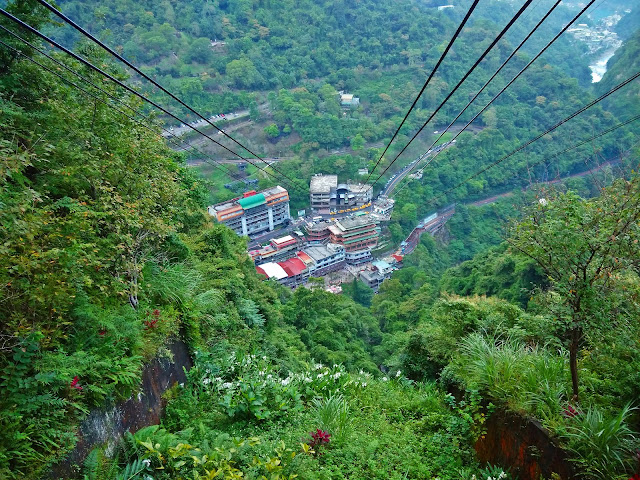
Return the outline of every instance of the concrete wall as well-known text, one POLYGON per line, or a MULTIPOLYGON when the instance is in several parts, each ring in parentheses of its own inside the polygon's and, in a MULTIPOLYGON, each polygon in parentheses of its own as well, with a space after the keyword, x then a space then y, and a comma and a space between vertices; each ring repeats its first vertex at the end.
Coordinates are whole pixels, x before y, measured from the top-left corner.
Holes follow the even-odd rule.
POLYGON ((509 412, 496 411, 488 419, 486 425, 487 434, 476 442, 475 448, 479 461, 503 466, 508 469, 521 480, 539 480, 541 476, 546 479, 550 479, 552 473, 558 474, 562 480, 578 480, 566 455, 565 451, 558 447, 552 440, 545 429, 537 422, 509 412))
POLYGON ((167 347, 174 358, 157 358, 144 367, 139 393, 127 400, 111 407, 93 410, 81 424, 78 431, 78 441, 73 451, 62 461, 53 467, 50 478, 55 479, 79 478, 82 464, 89 452, 98 445, 105 445, 108 450, 114 448, 127 430, 133 433, 146 426, 159 424, 166 403, 161 396, 175 384, 185 382, 186 378, 183 368, 187 370, 191 368, 192 362, 186 345, 182 341, 176 340, 167 347))

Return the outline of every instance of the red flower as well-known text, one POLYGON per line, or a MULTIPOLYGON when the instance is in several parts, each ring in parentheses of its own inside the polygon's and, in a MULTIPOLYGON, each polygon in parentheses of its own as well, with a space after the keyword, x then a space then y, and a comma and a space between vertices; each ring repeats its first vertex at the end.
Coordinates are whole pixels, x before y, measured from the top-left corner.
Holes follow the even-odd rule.
POLYGON ((313 448, 323 444, 329 443, 331 435, 328 432, 318 429, 314 432, 310 433, 312 440, 310 444, 313 448))
POLYGON ((70 384, 70 387, 74 389, 82 391, 81 390, 83 389, 82 386, 78 386, 79 378, 78 376, 75 376, 70 384))
MULTIPOLYGON (((151 318, 144 321, 144 324, 146 328, 151 329, 156 327, 158 325, 156 325, 160 319, 160 312, 158 309, 156 309, 151 312, 151 318)), ((147 311, 147 318, 150 315, 147 311)))
POLYGON ((98 331, 100 337, 101 336, 105 336, 107 331, 105 330, 107 329, 102 329, 98 331))
POLYGON ((575 409, 572 405, 568 404, 564 409, 563 411, 563 415, 567 418, 573 418, 579 415, 580 413, 579 411, 575 409))
POLYGON ((635 475, 628 480, 640 480, 640 473, 636 473, 635 475))

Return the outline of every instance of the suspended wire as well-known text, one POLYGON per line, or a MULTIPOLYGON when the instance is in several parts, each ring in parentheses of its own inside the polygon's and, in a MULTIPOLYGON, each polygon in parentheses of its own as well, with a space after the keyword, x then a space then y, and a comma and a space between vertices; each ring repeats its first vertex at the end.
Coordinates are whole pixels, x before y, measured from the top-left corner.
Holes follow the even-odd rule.
MULTIPOLYGON (((149 118, 126 103, 97 85, 90 80, 61 62, 49 55, 41 49, 26 40, 0 24, 0 29, 8 33, 18 40, 41 54, 57 65, 66 70, 101 92, 105 95, 153 124, 153 127, 163 130, 172 137, 177 138, 171 131, 158 124, 153 123, 149 118)), ((157 130, 129 115, 118 108, 106 102, 101 98, 88 91, 22 52, 5 43, 0 40, 0 44, 11 50, 59 78, 63 81, 104 104, 160 137, 164 139, 157 131, 157 130)), ((207 156, 205 153, 190 145, 195 150, 212 161, 211 165, 224 170, 230 177, 241 182, 244 179, 227 168, 221 163, 207 156)), ((180 144, 170 138, 166 138, 179 148, 180 144)))
MULTIPOLYGON (((86 90, 77 84, 44 65, 31 57, 0 40, 0 44, 38 66, 42 69, 57 77, 66 83, 74 87, 90 97, 121 114, 133 122, 148 130, 152 133, 160 138, 164 139, 160 133, 155 129, 133 117, 120 109, 110 104, 98 96, 86 90)), ((228 169, 222 164, 212 159, 214 163, 208 162, 205 158, 205 162, 213 166, 224 170, 229 176, 237 181, 245 182, 243 178, 228 169)), ((122 104, 139 115, 145 116, 123 102, 118 102, 122 104)), ((178 143, 170 139, 170 140, 176 147, 180 147, 178 143)), ((108 96, 112 96, 98 87, 96 87, 108 96)), ((55 62, 59 62, 45 54, 43 54, 55 62)), ((78 76, 89 83, 92 83, 84 78, 78 74, 78 76)), ((200 153, 206 156, 204 153, 192 147, 200 153)))
MULTIPOLYGON (((496 100, 501 96, 503 92, 513 84, 547 49, 586 11, 596 0, 590 0, 584 8, 555 35, 553 39, 544 46, 508 83, 472 118, 450 141, 457 139, 459 135, 463 132, 496 100)), ((440 152, 440 150, 430 157, 428 161, 421 169, 422 172, 427 166, 433 162, 440 152)), ((443 131, 434 144, 441 138, 444 133, 443 131)), ((405 185, 396 192, 400 191, 407 185, 405 185)), ((468 108, 471 102, 464 108, 468 108)), ((451 123, 447 128, 447 129, 451 127, 451 123)), ((410 171, 418 165, 416 164, 410 171)), ((500 68, 501 68, 505 65, 503 64, 500 68)), ((424 158, 425 154, 421 156, 424 158)))
MULTIPOLYGON (((434 203, 439 199, 447 195, 453 191, 506 160, 517 153, 521 151, 533 143, 574 118, 625 86, 640 76, 640 72, 637 72, 626 80, 617 85, 607 92, 554 125, 508 154, 493 162, 489 165, 479 170, 455 186, 449 189, 432 199, 429 203, 434 203)), ((630 123, 628 120, 625 124, 630 123)), ((613 129, 608 130, 613 131, 613 129)))
MULTIPOLYGON (((563 0, 558 0, 519 44, 508 57, 500 66, 490 78, 459 113, 450 123, 446 128, 428 148, 426 152, 421 155, 415 165, 410 169, 408 173, 418 166, 419 162, 423 160, 433 148, 473 103, 485 89, 489 85, 521 48, 537 30, 550 15, 560 4, 563 0)), ((440 152, 439 150, 423 168, 425 168, 440 152)))
POLYGON ((473 3, 455 32, 452 38, 441 55, 435 66, 430 73, 426 81, 400 124, 391 139, 387 144, 371 172, 364 183, 367 184, 386 153, 392 142, 393 142, 423 93, 451 48, 474 10, 479 2, 479 0, 474 0, 474 3, 473 3))
POLYGON ((517 20, 531 3, 534 0, 527 0, 524 4, 498 35, 485 50, 482 54, 451 91, 408 142, 395 157, 373 183, 370 188, 373 188, 375 185, 415 139, 423 130, 426 126, 435 116, 439 111, 454 94, 462 84, 471 74, 480 63, 517 20))
MULTIPOLYGON (((97 38, 87 31, 46 1, 42 0, 38 0, 40 4, 49 10, 80 33, 88 38, 115 57, 170 97, 181 105, 213 127, 219 132, 231 140, 236 144, 267 165, 270 166, 268 162, 229 135, 204 116, 183 101, 143 72, 133 64, 97 38)), ((270 167, 291 181, 293 180, 272 166, 270 167)))
MULTIPOLYGON (((8 18, 27 30, 53 45, 88 67, 104 76, 120 86, 129 92, 140 98, 177 121, 184 124, 201 135, 238 157, 246 161, 276 180, 280 180, 277 176, 271 173, 244 157, 218 142, 210 136, 193 126, 187 123, 152 100, 120 81, 82 57, 65 47, 51 39, 36 29, 32 27, 3 9, 0 8, 0 14, 8 18)), ((294 184, 290 184, 291 187, 302 189, 294 184)), ((288 177, 280 173, 283 177, 288 179, 288 177)))
POLYGON ((565 149, 561 151, 557 152, 550 156, 542 159, 528 166, 531 168, 537 166, 541 164, 549 162, 554 159, 563 154, 580 147, 591 142, 596 139, 606 135, 616 130, 632 123, 636 121, 640 120, 640 114, 605 130, 565 149))

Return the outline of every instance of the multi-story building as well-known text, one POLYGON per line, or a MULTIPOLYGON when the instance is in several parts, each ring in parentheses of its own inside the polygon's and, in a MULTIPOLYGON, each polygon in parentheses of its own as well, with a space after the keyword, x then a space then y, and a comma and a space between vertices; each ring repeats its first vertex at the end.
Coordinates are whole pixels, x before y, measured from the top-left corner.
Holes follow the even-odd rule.
POLYGON ((307 239, 310 244, 323 244, 328 242, 330 237, 329 227, 333 224, 328 221, 321 221, 307 224, 305 228, 307 232, 307 239))
POLYGON ((316 276, 321 276, 344 267, 346 256, 345 248, 343 246, 330 243, 325 245, 307 247, 303 252, 299 252, 298 256, 306 265, 308 261, 308 267, 311 275, 316 276))
POLYGON ((362 281, 368 286, 377 292, 380 286, 385 279, 385 277, 378 271, 372 271, 366 270, 361 272, 360 272, 359 276, 362 281))
POLYGON ((368 286, 376 291, 385 279, 389 278, 393 272, 394 268, 391 264, 385 261, 380 260, 372 262, 372 266, 370 270, 365 270, 360 273, 360 279, 368 286))
POLYGON ((217 221, 226 225, 235 231, 238 235, 252 237, 264 232, 273 230, 277 225, 286 225, 290 221, 289 198, 287 190, 280 186, 276 186, 259 192, 246 192, 243 197, 207 207, 209 214, 215 217, 217 221))
POLYGON ((305 283, 309 279, 310 272, 305 263, 300 259, 295 257, 279 263, 287 275, 286 279, 283 279, 282 284, 292 287, 305 283))
POLYGON ((393 199, 390 199, 385 196, 381 196, 373 205, 373 213, 381 217, 389 218, 393 210, 395 202, 393 199))
POLYGON ((338 183, 338 175, 326 175, 318 174, 311 177, 310 188, 310 200, 311 208, 319 211, 323 210, 327 210, 327 213, 331 205, 331 196, 333 192, 335 200, 335 193, 338 183))
POLYGON ((301 242, 299 238, 296 238, 290 235, 284 236, 284 237, 272 239, 267 246, 257 249, 249 251, 249 255, 256 265, 268 262, 273 262, 287 259, 295 256, 295 252, 300 248, 301 242))
POLYGON ((361 207, 370 204, 372 200, 373 190, 372 186, 365 184, 356 184, 350 183, 347 185, 348 191, 348 206, 355 207, 361 207))
POLYGON ((338 175, 330 175, 316 174, 311 178, 310 187, 310 202, 312 210, 320 211, 326 213, 335 212, 342 213, 346 210, 350 211, 355 208, 361 208, 370 204, 372 200, 373 189, 368 185, 363 184, 345 183, 338 184, 338 175))
POLYGON ((354 264, 364 263, 371 259, 371 248, 376 247, 379 237, 379 229, 375 221, 368 215, 358 217, 343 219, 336 221, 334 225, 329 227, 330 233, 330 242, 344 246, 346 253, 346 259, 347 263, 354 264))

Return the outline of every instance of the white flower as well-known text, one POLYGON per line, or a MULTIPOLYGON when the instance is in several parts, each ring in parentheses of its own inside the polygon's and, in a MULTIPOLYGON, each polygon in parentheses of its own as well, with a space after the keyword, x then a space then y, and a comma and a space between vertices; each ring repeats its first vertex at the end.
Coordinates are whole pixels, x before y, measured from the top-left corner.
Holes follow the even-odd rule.
POLYGON ((401 373, 401 372, 399 369, 396 374, 396 378, 400 377, 401 373))
POLYGON ((384 381, 388 381, 388 379, 385 375, 382 379, 384 381))
POLYGON ((266 362, 267 358, 266 356, 262 356, 262 360, 265 360, 266 362))
POLYGON ((210 383, 212 381, 208 378, 204 378, 206 379, 203 379, 202 383, 204 384, 202 385, 206 385, 210 383))
POLYGON ((290 382, 290 378, 288 376, 287 378, 282 380, 281 383, 283 386, 287 386, 290 382))
POLYGON ((226 382, 221 385, 221 387, 224 389, 228 389, 233 387, 233 383, 229 382, 226 382))
POLYGON ((151 461, 148 459, 144 459, 142 463, 147 467, 151 464, 151 461))
POLYGON ((366 387, 367 385, 366 381, 365 383, 364 381, 361 385, 362 387, 366 387))

